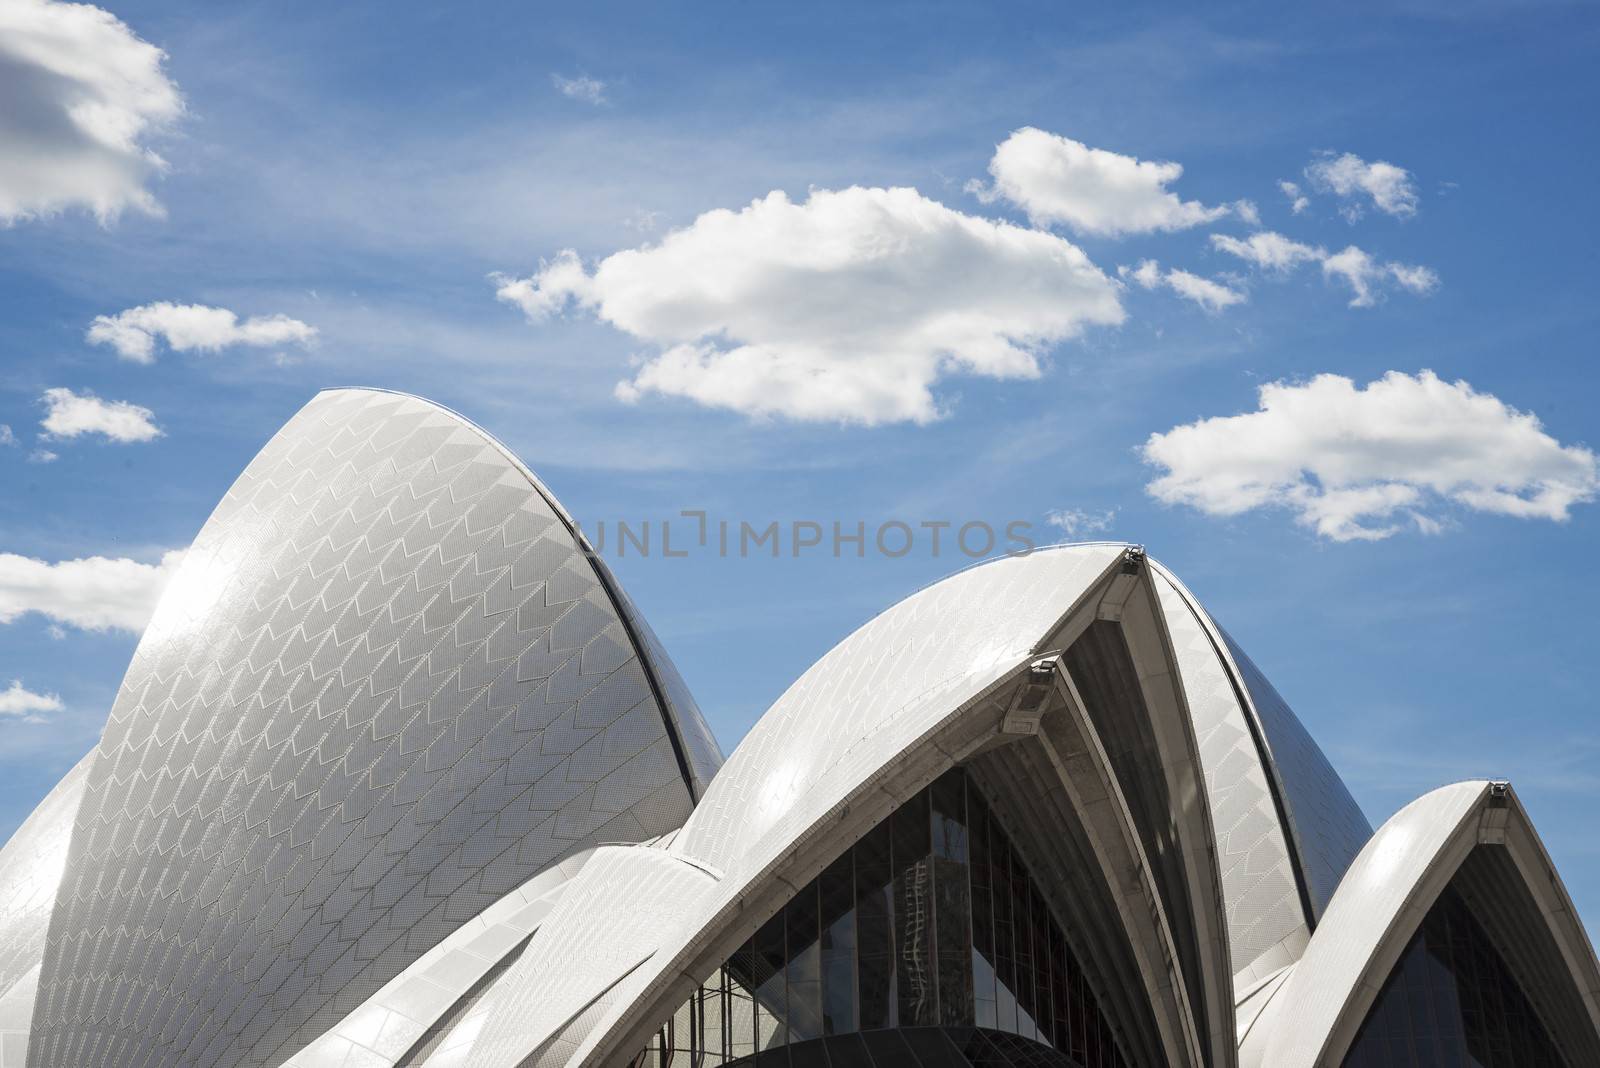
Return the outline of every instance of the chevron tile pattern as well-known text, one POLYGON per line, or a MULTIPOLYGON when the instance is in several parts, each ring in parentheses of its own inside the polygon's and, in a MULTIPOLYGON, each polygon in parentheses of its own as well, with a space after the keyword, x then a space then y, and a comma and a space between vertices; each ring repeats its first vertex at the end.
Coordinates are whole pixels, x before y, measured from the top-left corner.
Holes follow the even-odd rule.
POLYGON ((1218 627, 1249 691, 1284 789, 1289 818, 1292 822, 1313 907, 1320 918, 1348 867, 1372 834, 1372 827, 1324 753, 1281 696, 1244 651, 1218 627))
POLYGON ((95 751, 91 751, 64 776, 0 850, 0 1068, 24 1068, 40 971, 51 914, 68 855, 73 826, 95 751))
POLYGON ((273 438, 232 487, 195 542, 134 655, 88 776, 44 956, 28 1061, 31 1068, 219 1068, 276 1065, 352 1011, 463 922, 560 858, 600 841, 641 840, 679 826, 692 803, 654 686, 606 587, 551 503, 509 453, 460 418, 418 399, 369 390, 321 393, 273 438))
POLYGON ((0 851, 0 997, 5 997, 20 979, 41 963, 51 914, 67 858, 73 824, 94 755, 92 750, 62 778, 0 851))
POLYGON ((423 1059, 417 1048, 435 1031, 445 1031, 471 1007, 462 1005, 476 989, 486 986, 519 952, 593 852, 584 850, 550 867, 450 933, 360 1007, 287 1060, 282 1068, 416 1068, 423 1059))
POLYGON ((883 702, 900 701, 903 709, 942 687, 958 687, 997 664, 1011 664, 1049 633, 1086 587, 1122 553, 1123 546, 1073 546, 1000 559, 955 575, 911 596, 869 621, 829 651, 777 700, 745 737, 673 845, 674 851, 726 871, 748 854, 757 838, 796 816, 791 807, 813 784, 849 754, 858 758, 890 735, 882 726, 897 713, 883 702), (863 746, 864 723, 873 725, 878 735, 863 746))
POLYGON ((1211 813, 1226 911, 1232 967, 1237 974, 1281 944, 1303 945, 1310 933, 1303 913, 1285 828, 1281 826, 1260 755, 1226 669, 1194 609, 1164 575, 1152 576, 1177 662, 1194 729, 1211 813))

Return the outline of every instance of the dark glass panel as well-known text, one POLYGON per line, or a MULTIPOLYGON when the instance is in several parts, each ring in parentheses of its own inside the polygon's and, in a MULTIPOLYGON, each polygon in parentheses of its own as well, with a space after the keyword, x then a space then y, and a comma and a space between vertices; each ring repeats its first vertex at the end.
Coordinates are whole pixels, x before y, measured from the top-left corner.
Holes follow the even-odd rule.
POLYGON ((1464 1064, 1495 1068, 1530 1066, 1561 1068, 1567 1065, 1499 952, 1460 896, 1448 888, 1427 915, 1388 977, 1343 1062, 1351 1068, 1410 1068, 1417 1065, 1464 1064))
POLYGON ((785 943, 784 914, 780 913, 761 928, 753 939, 753 952, 757 1025, 757 1049, 766 1049, 787 1042, 786 1024, 787 1012, 785 1001, 785 943))
POLYGON ((1035 1037, 1034 1010, 1033 937, 1032 931, 1031 880, 1019 856, 1013 849, 1011 856, 1011 880, 1015 965, 1015 990, 1017 997, 1017 1033, 1030 1038, 1035 1037))
POLYGON ((892 1027, 896 1024, 895 1008, 897 1000, 894 943, 894 909, 889 822, 885 821, 862 838, 854 847, 858 957, 859 1026, 864 1030, 892 1027))
POLYGON ((995 963, 997 990, 997 1028, 1002 1031, 1016 1032, 1018 1026, 1015 980, 1015 929, 1010 867, 1010 843, 995 821, 990 821, 990 869, 993 891, 993 915, 996 950, 995 963))
POLYGON ((821 874, 818 881, 821 918, 821 962, 823 1030, 825 1034, 842 1034, 857 1030, 856 1007, 856 920, 852 853, 848 852, 821 874))
POLYGON ((1030 879, 1033 918, 1034 1004, 1038 1039, 1042 1042, 1051 1043, 1054 1004, 1051 986, 1051 970, 1052 950, 1050 936, 1054 925, 1043 897, 1030 879))
MULTIPOLYGON (((829 867, 706 980, 664 1024, 641 1057, 654 1068, 713 1068, 725 1064, 831 1064, 833 1068, 867 1068, 873 1047, 893 1065, 940 1063, 957 1052, 974 1065, 1071 1064, 1048 1045, 1073 1052, 1082 1068, 1123 1065, 1114 1039, 1064 934, 1057 926, 1031 875, 970 779, 953 773, 917 795, 829 867), (1037 1040, 1017 1033, 1038 1018, 1037 1040), (934 1028, 922 1022, 929 1017, 960 1022, 934 1028), (1028 998, 1019 1021, 1016 991, 1028 998)), ((1480 998, 1466 1012, 1496 1011, 1516 1021, 1531 1017, 1521 1004, 1480 998)), ((1428 1017, 1438 1043, 1422 1055, 1451 1057, 1437 1013, 1428 1017)), ((1413 1002, 1400 999, 1403 1041, 1418 1030, 1413 1002)), ((1416 983, 1436 991, 1454 980, 1431 966, 1416 983)), ((1482 953, 1479 942, 1452 932, 1463 960, 1482 953)))
POLYGON ((922 1068, 969 1068, 970 1063, 941 1028, 916 1028, 902 1032, 922 1068))
POLYGON ((1052 1017, 1051 1037, 1052 1045, 1061 1050, 1070 1050, 1071 991, 1068 982, 1068 955, 1063 934, 1053 923, 1050 928, 1050 950, 1049 957, 1051 977, 1052 1017))
POLYGON ((752 939, 743 944, 726 962, 724 972, 728 982, 728 1006, 727 1027, 729 1034, 729 1056, 745 1056, 755 1052, 756 1010, 753 994, 754 986, 754 944, 752 939))
POLYGON ((997 1026, 995 999, 995 943, 992 898, 992 879, 988 809, 975 786, 969 784, 968 790, 973 956, 973 974, 975 1005, 975 1025, 992 1028, 997 1026))
POLYGON ((821 979, 817 885, 814 881, 799 892, 785 909, 787 1002, 789 1042, 803 1041, 822 1036, 821 979))
POLYGON ((971 1025, 975 1018, 971 926, 970 845, 965 800, 965 774, 957 768, 940 778, 931 789, 934 870, 939 1022, 947 1026, 971 1025))
POLYGON ((876 1066, 908 1066, 917 1064, 900 1030, 883 1030, 863 1033, 863 1040, 876 1066))
POLYGON ((831 1038, 822 1043, 826 1052, 830 1068, 876 1068, 861 1036, 852 1034, 831 1038))
POLYGON ((934 900, 933 896, 929 796, 925 791, 904 804, 892 817, 895 910, 899 1027, 928 1026, 937 1022, 933 961, 934 900))

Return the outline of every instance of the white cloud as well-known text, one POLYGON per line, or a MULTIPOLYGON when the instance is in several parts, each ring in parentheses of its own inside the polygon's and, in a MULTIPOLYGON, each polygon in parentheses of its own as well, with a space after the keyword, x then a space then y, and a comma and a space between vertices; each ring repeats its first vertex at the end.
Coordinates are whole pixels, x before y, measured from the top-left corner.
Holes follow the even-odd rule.
POLYGON ((931 388, 950 374, 967 373, 995 378, 1036 378, 1045 348, 1096 324, 1119 324, 1124 318, 1116 286, 1075 246, 1054 235, 959 213, 910 189, 855 188, 815 191, 801 204, 776 191, 738 211, 713 210, 654 244, 615 253, 587 272, 575 252, 566 250, 528 279, 495 276, 499 297, 538 321, 573 303, 657 349, 616 392, 626 401, 653 392, 754 415, 871 424, 932 421, 943 414, 931 388))
POLYGON ((1222 284, 1181 269, 1162 270, 1157 260, 1145 259, 1133 268, 1119 267, 1118 274, 1148 290, 1164 287, 1214 313, 1247 300, 1246 294, 1222 284))
POLYGON ((1152 496, 1166 503, 1188 505, 1211 515, 1229 516, 1264 507, 1283 507, 1320 535, 1336 541, 1377 540, 1396 534, 1407 520, 1424 533, 1438 533, 1442 521, 1428 511, 1446 501, 1478 512, 1565 521, 1572 505, 1592 500, 1600 489, 1600 458, 1585 446, 1563 445, 1544 431, 1537 417, 1517 410, 1463 382, 1447 383, 1428 370, 1416 376, 1393 371, 1360 389, 1349 378, 1325 373, 1303 384, 1275 383, 1261 386, 1257 412, 1204 419, 1150 436, 1142 450, 1145 461, 1166 471, 1146 487, 1152 496))
POLYGON ((600 105, 606 102, 605 93, 606 83, 585 75, 580 75, 574 78, 567 78, 553 72, 551 76, 553 85, 564 96, 593 105, 600 105))
MULTIPOLYGON (((1378 210, 1397 217, 1406 217, 1416 214, 1418 195, 1411 173, 1404 168, 1382 161, 1368 162, 1351 153, 1336 156, 1330 153, 1314 161, 1305 168, 1306 176, 1318 191, 1328 192, 1348 201, 1367 196, 1378 210)), ((1360 213, 1359 205, 1349 204, 1346 214, 1353 221, 1360 213)))
POLYGON ((1223 234, 1212 234, 1209 239, 1214 248, 1245 260, 1263 271, 1282 275, 1303 263, 1319 263, 1326 278, 1340 280, 1352 290, 1351 307, 1369 307, 1376 304, 1382 288, 1392 283, 1416 295, 1427 295, 1440 285, 1437 273, 1425 266, 1380 261, 1357 246, 1349 246, 1335 254, 1321 247, 1302 244, 1273 231, 1258 231, 1245 240, 1223 234))
POLYGON ((1212 234, 1209 239, 1213 247, 1245 260, 1262 270, 1277 273, 1285 273, 1304 262, 1319 262, 1327 256, 1324 249, 1302 244, 1273 231, 1258 231, 1245 240, 1224 234, 1212 234))
POLYGON ((30 452, 27 458, 30 463, 46 464, 51 463, 59 459, 59 454, 47 449, 39 448, 30 452))
POLYGON ((967 188, 987 204, 1000 197, 1019 206, 1037 226, 1058 223, 1085 234, 1106 235, 1180 230, 1207 223, 1230 213, 1229 206, 1208 207, 1196 201, 1184 201, 1166 188, 1184 172, 1179 163, 1147 161, 1101 149, 1027 126, 1013 133, 997 147, 988 167, 994 184, 969 183, 967 188))
POLYGON ((128 558, 91 557, 52 563, 11 553, 0 553, 0 624, 9 623, 29 612, 38 612, 57 624, 89 630, 118 629, 137 633, 143 630, 161 594, 181 563, 183 551, 165 552, 159 564, 147 564, 128 558))
POLYGON ((318 335, 315 327, 283 315, 257 316, 241 321, 232 310, 216 307, 158 302, 125 310, 113 316, 96 316, 86 334, 89 343, 112 345, 123 359, 146 364, 153 362, 157 342, 163 339, 172 351, 216 352, 231 346, 267 347, 284 344, 310 345, 318 335))
POLYGON ((9 716, 17 718, 26 723, 42 723, 48 721, 41 713, 62 711, 65 707, 59 696, 52 693, 37 693, 27 690, 20 679, 13 679, 9 688, 0 690, 0 716, 9 716))
POLYGON ((1174 268, 1167 271, 1165 278, 1166 284, 1180 296, 1198 304, 1210 312, 1217 312, 1227 307, 1245 302, 1247 298, 1245 294, 1227 286, 1183 270, 1174 268))
POLYGON ((1280 180, 1277 185, 1290 202, 1291 214, 1300 215, 1309 207, 1310 199, 1303 195, 1301 188, 1294 182, 1286 180, 1280 180))
POLYGON ((1259 226, 1261 221, 1258 209, 1254 201, 1247 199, 1241 199, 1234 202, 1232 207, 1234 215, 1247 225, 1252 226, 1259 226))
POLYGON ((1392 280, 1413 293, 1424 295, 1439 287, 1438 275, 1428 267, 1393 262, 1381 263, 1357 246, 1350 246, 1340 252, 1326 256, 1321 263, 1325 277, 1342 279, 1352 290, 1351 307, 1371 307, 1377 302, 1378 287, 1392 280))
POLYGON ((1395 262, 1384 264, 1385 271, 1403 288, 1418 294, 1428 294, 1439 287, 1439 279, 1437 273, 1425 266, 1400 264, 1395 262))
POLYGON ((1118 511, 1114 508, 1097 512, 1074 508, 1070 509, 1052 510, 1045 515, 1048 523, 1061 529, 1067 537, 1072 538, 1108 531, 1118 511))
POLYGON ((106 224, 128 208, 156 216, 162 210, 145 183, 165 169, 165 163, 145 142, 149 136, 179 118, 184 106, 177 88, 162 71, 164 52, 139 38, 112 14, 92 5, 39 0, 8 0, 0 5, 0 141, 0 226, 84 206, 106 224))
POLYGON ((154 422, 154 413, 149 409, 123 401, 107 401, 90 394, 77 394, 67 388, 53 388, 45 391, 40 400, 46 405, 47 413, 41 424, 48 437, 60 439, 74 438, 86 434, 101 434, 113 442, 126 443, 150 441, 164 433, 154 422))
POLYGON ((12 447, 18 444, 17 438, 9 424, 0 424, 0 446, 12 447))
POLYGON ((1130 279, 1146 289, 1151 290, 1158 288, 1163 282, 1163 276, 1159 263, 1153 259, 1144 259, 1134 269, 1124 266, 1118 267, 1118 275, 1126 279, 1130 279))

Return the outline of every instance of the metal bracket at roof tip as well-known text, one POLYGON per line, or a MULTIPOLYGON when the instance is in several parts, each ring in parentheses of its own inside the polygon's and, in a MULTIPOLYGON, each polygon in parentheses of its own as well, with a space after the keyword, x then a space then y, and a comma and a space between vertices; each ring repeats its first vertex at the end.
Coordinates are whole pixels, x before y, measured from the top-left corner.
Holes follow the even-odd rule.
POLYGON ((1136 544, 1128 547, 1123 554, 1121 574, 1137 574, 1146 562, 1146 552, 1143 545, 1136 544))
POLYGON ((1052 654, 1037 659, 1030 664, 1024 678, 1014 691, 1008 704, 1000 727, 1000 733, 1006 735, 1032 735, 1038 733, 1039 723, 1048 706, 1048 697, 1053 691, 1055 673, 1060 660, 1059 654, 1052 654))

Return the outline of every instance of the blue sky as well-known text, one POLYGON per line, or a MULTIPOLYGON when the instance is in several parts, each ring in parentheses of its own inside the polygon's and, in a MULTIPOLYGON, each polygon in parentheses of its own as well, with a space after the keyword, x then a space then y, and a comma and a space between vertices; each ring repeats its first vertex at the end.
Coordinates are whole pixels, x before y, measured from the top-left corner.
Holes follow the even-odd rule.
MULTIPOLYGON (((1512 778, 1592 929, 1600 912, 1600 853, 1587 816, 1600 806, 1594 453, 1600 430, 1594 345, 1596 20, 1592 6, 1456 4, 1304 11, 1270 5, 1075 14, 1058 6, 590 5, 575 7, 115 3, 93 41, 123 49, 147 92, 134 145, 95 172, 55 126, 6 120, 0 181, 0 425, 0 555, 0 780, 1 837, 93 743, 136 641, 137 618, 164 553, 184 547, 253 452, 319 387, 370 384, 422 394, 472 417, 518 451, 582 521, 656 520, 695 508, 738 522, 1028 521, 1041 541, 1067 539, 1049 514, 1077 514, 1076 535, 1136 540, 1177 571, 1257 660, 1320 740, 1375 824, 1426 788, 1469 776, 1512 778), (86 336, 95 320, 167 302, 236 312, 204 348, 177 349, 160 312, 121 318, 123 345, 86 336), (864 233, 903 256, 795 267, 773 248, 864 233), (1299 262, 1279 272, 1227 249, 1257 233, 1281 234, 1299 262), (124 204, 98 219, 88 198, 48 201, 56 167, 124 204), (717 304, 711 278, 753 296, 736 322, 717 304), (1257 412, 1261 386, 1282 383, 1266 416, 1174 429, 1257 412), (97 557, 128 565, 69 574, 60 564, 97 557), (149 362, 121 351, 145 323, 149 362), (1134 161, 1181 163, 1158 182, 1134 161)), ((968 561, 921 546, 904 558, 612 558, 614 569, 662 636, 727 750, 796 675, 873 612, 968 561)), ((23 86, 41 116, 67 91, 0 46, 0 85, 23 86)), ((44 0, 18 0, 73 43, 44 0)))

